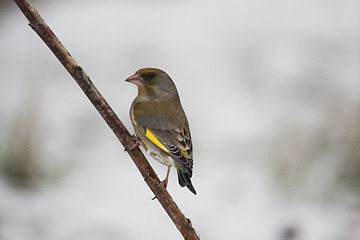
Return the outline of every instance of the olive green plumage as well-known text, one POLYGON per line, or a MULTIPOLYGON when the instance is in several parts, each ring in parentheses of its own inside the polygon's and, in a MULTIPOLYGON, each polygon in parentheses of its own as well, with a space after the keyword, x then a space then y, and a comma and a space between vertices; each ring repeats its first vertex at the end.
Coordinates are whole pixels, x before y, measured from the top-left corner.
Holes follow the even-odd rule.
MULTIPOLYGON (((175 85, 169 76, 163 70, 152 68, 139 69, 134 75, 125 80, 138 86, 138 94, 131 105, 130 112, 131 119, 137 138, 144 144, 147 149, 148 153, 158 161, 170 167, 174 166, 177 171, 179 183, 182 187, 186 186, 192 193, 197 194, 191 182, 193 163, 193 150, 189 126, 186 116, 180 102, 180 99, 175 85)), ((167 183, 168 173, 165 182, 165 187, 167 183)))

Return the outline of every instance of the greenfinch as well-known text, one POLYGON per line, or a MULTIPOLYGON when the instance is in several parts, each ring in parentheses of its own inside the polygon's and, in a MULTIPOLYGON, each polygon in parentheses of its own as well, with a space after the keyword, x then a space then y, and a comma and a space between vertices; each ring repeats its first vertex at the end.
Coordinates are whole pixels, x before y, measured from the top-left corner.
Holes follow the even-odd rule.
POLYGON ((131 105, 130 112, 130 117, 135 131, 137 144, 133 149, 140 145, 156 160, 164 165, 168 166, 166 177, 161 183, 166 189, 169 175, 171 166, 174 166, 178 175, 178 181, 181 187, 187 187, 192 193, 196 194, 196 191, 192 184, 191 180, 193 167, 193 150, 189 126, 187 118, 180 102, 180 99, 175 85, 170 77, 164 71, 154 68, 145 68, 139 70, 133 75, 126 79, 125 81, 135 84, 138 88, 138 94, 131 105))

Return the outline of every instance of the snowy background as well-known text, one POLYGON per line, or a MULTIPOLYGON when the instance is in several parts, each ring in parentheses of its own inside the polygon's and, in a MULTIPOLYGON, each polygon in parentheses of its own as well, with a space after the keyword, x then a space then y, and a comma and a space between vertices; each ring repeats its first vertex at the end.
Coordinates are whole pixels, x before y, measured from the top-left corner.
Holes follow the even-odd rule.
MULTIPOLYGON (((35 7, 72 55, 84 69, 123 122, 133 133, 128 114, 130 105, 137 93, 136 87, 123 81, 138 69, 144 67, 157 67, 166 71, 176 84, 191 126, 194 148, 194 168, 193 183, 198 193, 197 197, 178 185, 175 171, 171 172, 168 190, 203 239, 216 240, 356 240, 360 238, 360 2, 356 0, 332 1, 327 0, 305 1, 228 0, 220 1, 125 1, 33 1, 35 7)), ((9 240, 182 239, 177 230, 157 201, 150 201, 153 196, 134 165, 113 134, 67 72, 31 28, 13 1, 0 1, 0 239, 9 240)), ((162 180, 167 168, 148 158, 162 180)))

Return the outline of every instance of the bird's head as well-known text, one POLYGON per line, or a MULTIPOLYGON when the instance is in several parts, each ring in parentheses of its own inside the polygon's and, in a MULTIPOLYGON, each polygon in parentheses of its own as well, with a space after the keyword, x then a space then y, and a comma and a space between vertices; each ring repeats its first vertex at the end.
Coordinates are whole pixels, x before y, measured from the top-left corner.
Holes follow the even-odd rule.
POLYGON ((135 84, 138 88, 138 97, 147 97, 155 101, 163 98, 170 97, 175 94, 177 96, 177 91, 175 86, 173 82, 169 76, 163 71, 159 69, 153 68, 144 68, 139 70, 133 75, 126 79, 125 81, 135 84))

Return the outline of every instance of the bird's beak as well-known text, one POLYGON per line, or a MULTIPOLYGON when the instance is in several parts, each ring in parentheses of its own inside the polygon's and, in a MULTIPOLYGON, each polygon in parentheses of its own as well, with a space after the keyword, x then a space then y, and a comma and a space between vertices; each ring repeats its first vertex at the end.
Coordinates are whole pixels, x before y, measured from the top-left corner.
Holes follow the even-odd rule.
POLYGON ((138 86, 144 86, 144 81, 140 74, 139 73, 135 73, 135 74, 126 79, 125 81, 132 83, 138 86))

